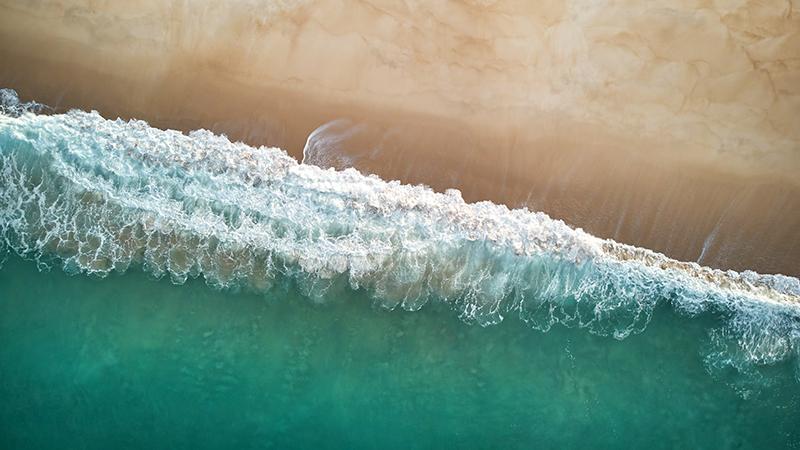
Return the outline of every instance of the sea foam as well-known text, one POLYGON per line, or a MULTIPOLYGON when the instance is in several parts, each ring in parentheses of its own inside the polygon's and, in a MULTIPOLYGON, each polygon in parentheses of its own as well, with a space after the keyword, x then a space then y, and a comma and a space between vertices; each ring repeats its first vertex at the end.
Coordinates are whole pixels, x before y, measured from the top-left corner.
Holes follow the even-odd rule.
POLYGON ((645 329, 657 305, 668 305, 689 316, 710 312, 723 318, 721 327, 710 331, 712 346, 706 361, 710 370, 733 368, 745 372, 755 366, 800 359, 800 280, 791 277, 717 270, 676 261, 651 251, 600 239, 540 213, 484 202, 467 204, 455 189, 439 194, 423 186, 410 186, 349 170, 337 171, 299 163, 277 148, 254 148, 202 130, 189 133, 156 129, 141 121, 106 120, 95 112, 72 111, 62 115, 35 115, 25 110, 5 108, 0 127, 0 245, 47 268, 55 263, 71 273, 88 273, 102 276, 135 266, 178 283, 201 276, 212 286, 266 291, 288 279, 310 297, 323 302, 331 289, 361 289, 369 293, 381 307, 417 310, 432 300, 448 304, 466 321, 490 326, 513 314, 543 332, 556 324, 585 328, 594 333, 621 339, 645 329))

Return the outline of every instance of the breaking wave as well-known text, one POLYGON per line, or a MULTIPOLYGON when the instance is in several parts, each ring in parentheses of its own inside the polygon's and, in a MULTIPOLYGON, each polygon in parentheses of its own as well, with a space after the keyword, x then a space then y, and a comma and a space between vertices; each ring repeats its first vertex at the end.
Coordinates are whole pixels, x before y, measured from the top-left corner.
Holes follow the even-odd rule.
POLYGON ((0 247, 36 261, 43 270, 55 264, 70 273, 108 274, 139 266, 157 277, 168 276, 177 284, 201 275, 211 286, 266 291, 276 284, 291 279, 307 296, 322 302, 331 290, 356 289, 367 291, 381 307, 417 310, 432 301, 447 303, 466 321, 490 326, 513 314, 543 332, 556 324, 585 328, 594 333, 622 339, 645 328, 657 306, 666 305, 689 317, 708 312, 722 318, 720 327, 709 331, 709 351, 705 358, 708 371, 753 372, 757 366, 800 360, 800 280, 791 277, 715 270, 590 235, 541 213, 484 202, 467 204, 456 190, 438 194, 423 186, 408 186, 349 170, 339 171, 298 163, 279 149, 251 147, 202 130, 185 134, 153 128, 143 121, 106 120, 95 112, 72 111, 62 115, 36 115, 9 95, 0 114, 0 247))

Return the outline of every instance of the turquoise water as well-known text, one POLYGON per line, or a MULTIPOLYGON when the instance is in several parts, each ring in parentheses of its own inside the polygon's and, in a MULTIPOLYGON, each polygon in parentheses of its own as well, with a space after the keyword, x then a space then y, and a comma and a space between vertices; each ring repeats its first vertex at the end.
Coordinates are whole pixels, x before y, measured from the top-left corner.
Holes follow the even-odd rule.
POLYGON ((800 448, 800 280, 791 277, 715 270, 589 235, 539 213, 487 203, 467 204, 456 190, 438 194, 422 186, 407 186, 351 171, 332 171, 297 162, 278 149, 254 148, 202 130, 186 134, 155 129, 140 121, 106 120, 96 113, 36 115, 3 90, 0 131, 0 299, 0 448, 641 448, 800 448))
POLYGON ((742 379, 729 372, 712 377, 703 362, 709 329, 719 324, 714 314, 688 319, 665 308, 659 309, 644 332, 621 341, 559 326, 543 334, 514 319, 488 328, 461 323, 447 308, 429 307, 415 313, 374 308, 370 299, 357 291, 319 305, 284 288, 268 295, 219 292, 196 280, 179 287, 137 272, 101 280, 84 276, 71 277, 60 271, 40 273, 33 263, 13 258, 0 271, 0 448, 528 448, 799 448, 800 436, 800 390, 789 361, 768 368, 760 381, 744 380, 751 393, 746 399, 740 392, 742 379))

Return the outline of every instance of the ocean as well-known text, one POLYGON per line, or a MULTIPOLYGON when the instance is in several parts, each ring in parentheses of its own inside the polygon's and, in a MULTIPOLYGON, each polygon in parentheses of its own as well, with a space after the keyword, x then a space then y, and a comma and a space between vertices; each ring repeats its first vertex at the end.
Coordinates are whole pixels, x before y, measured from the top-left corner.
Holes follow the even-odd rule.
POLYGON ((188 133, 154 128, 141 120, 108 120, 95 111, 37 115, 28 106, 6 100, 0 118, 0 343, 0 447, 13 448, 586 448, 737 448, 799 448, 800 438, 800 280, 789 276, 725 271, 673 260, 659 253, 591 236, 543 213, 485 202, 467 203, 456 189, 440 193, 348 169, 341 171, 299 163, 280 149, 250 146, 204 130, 188 133))

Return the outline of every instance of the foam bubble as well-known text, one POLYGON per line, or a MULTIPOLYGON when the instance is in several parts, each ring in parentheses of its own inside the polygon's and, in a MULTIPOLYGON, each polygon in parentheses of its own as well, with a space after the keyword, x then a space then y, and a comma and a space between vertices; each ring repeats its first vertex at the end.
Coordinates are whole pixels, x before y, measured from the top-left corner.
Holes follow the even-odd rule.
POLYGON ((36 113, 43 113, 53 111, 48 106, 34 101, 28 102, 21 102, 16 91, 6 88, 0 88, 0 114, 4 114, 13 117, 17 117, 27 112, 36 113))

